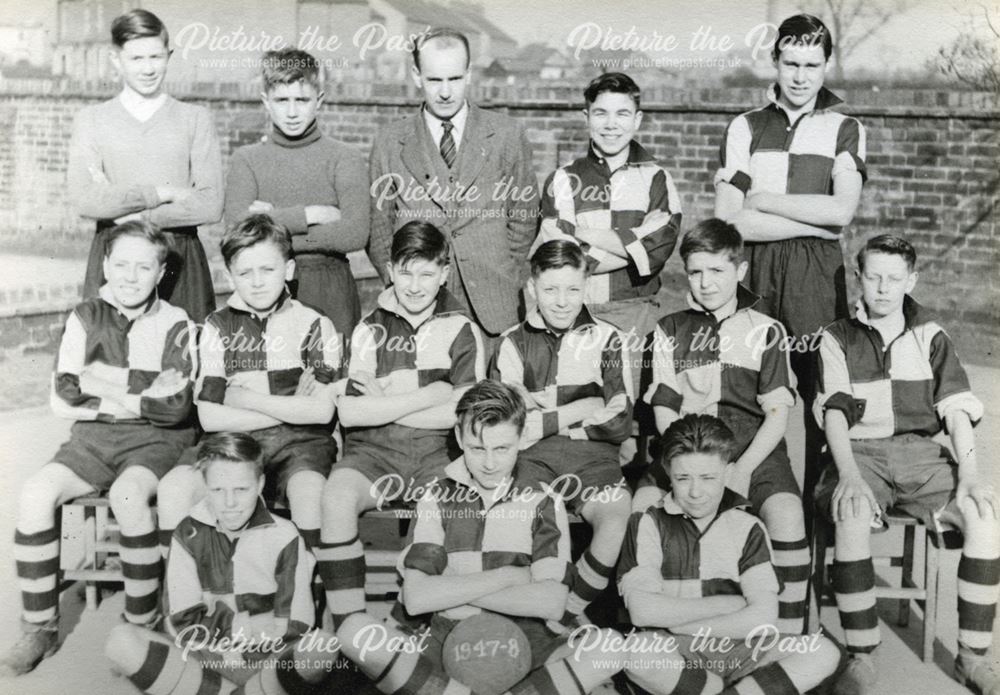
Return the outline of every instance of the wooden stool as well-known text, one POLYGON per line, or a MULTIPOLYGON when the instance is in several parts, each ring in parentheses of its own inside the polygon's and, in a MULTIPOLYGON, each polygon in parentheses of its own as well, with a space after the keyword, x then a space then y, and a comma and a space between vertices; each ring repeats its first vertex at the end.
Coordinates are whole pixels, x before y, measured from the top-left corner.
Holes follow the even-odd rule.
POLYGON ((60 513, 62 518, 60 566, 64 580, 85 582, 86 608, 97 609, 99 602, 98 584, 103 583, 123 582, 123 577, 120 565, 107 566, 108 559, 119 554, 119 529, 113 518, 107 498, 99 495, 88 495, 63 504, 60 513), (77 557, 72 557, 68 551, 71 540, 77 540, 82 547, 82 553, 77 557))
MULTIPOLYGON (((935 530, 927 528, 917 519, 890 510, 884 517, 890 529, 894 527, 903 527, 903 542, 901 554, 873 556, 873 564, 877 567, 900 567, 900 586, 875 586, 875 598, 898 599, 898 610, 897 625, 905 628, 909 623, 910 600, 915 600, 924 612, 922 650, 922 658, 925 663, 932 661, 936 625, 937 587, 939 568, 939 551, 943 547, 942 540, 935 530), (925 539, 925 558, 923 587, 917 586, 913 579, 915 539, 916 527, 923 528, 925 539)), ((835 526, 821 515, 816 515, 812 550, 814 567, 812 581, 819 608, 825 605, 836 605, 831 587, 826 583, 827 551, 833 547, 835 526)))

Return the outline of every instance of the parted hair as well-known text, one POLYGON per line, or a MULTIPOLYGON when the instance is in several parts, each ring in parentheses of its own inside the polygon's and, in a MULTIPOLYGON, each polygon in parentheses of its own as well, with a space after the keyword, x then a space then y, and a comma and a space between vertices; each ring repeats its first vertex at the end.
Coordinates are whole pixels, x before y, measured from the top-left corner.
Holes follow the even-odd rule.
POLYGON ((245 249, 260 243, 269 241, 275 243, 281 251, 282 255, 286 260, 290 258, 292 245, 291 237, 286 227, 275 221, 269 215, 261 213, 247 216, 224 233, 220 246, 226 268, 230 267, 233 260, 238 253, 245 249))
POLYGON ((702 252, 714 254, 722 252, 726 252, 730 260, 736 265, 743 260, 744 246, 742 237, 734 225, 716 217, 701 221, 684 235, 680 245, 679 253, 684 262, 693 253, 702 252))
POLYGON ((733 433, 719 418, 708 415, 691 413, 673 422, 663 434, 660 440, 660 462, 668 471, 672 461, 679 456, 692 453, 715 454, 728 463, 735 452, 736 442, 733 433))
POLYGON ((217 432, 205 436, 200 442, 196 450, 194 468, 205 475, 209 466, 214 462, 219 461, 242 463, 252 466, 256 477, 263 476, 263 453, 260 445, 249 433, 217 432))
POLYGON ((447 238, 434 224, 424 221, 415 220, 407 223, 394 233, 391 246, 390 259, 393 265, 405 266, 415 260, 433 261, 441 265, 446 265, 449 261, 449 247, 447 238))
POLYGON ((640 88, 631 77, 626 74, 618 72, 612 72, 603 74, 593 79, 584 90, 584 97, 587 108, 596 101, 600 94, 607 92, 627 94, 633 101, 636 109, 640 109, 640 88))
POLYGON ((526 406, 522 397, 516 389, 499 381, 486 379, 478 382, 464 393, 456 406, 457 421, 462 431, 467 430, 477 436, 484 427, 490 427, 509 422, 514 425, 519 433, 523 430, 526 417, 526 406))
POLYGON ((262 61, 262 75, 264 92, 268 92, 277 85, 292 84, 302 81, 314 87, 317 92, 322 92, 322 81, 321 68, 315 57, 304 51, 290 47, 279 50, 269 51, 264 54, 262 61))
POLYGON ((530 260, 530 269, 532 277, 536 278, 544 271, 569 266, 586 272, 588 268, 586 260, 581 247, 573 241, 566 239, 556 239, 546 242, 537 248, 530 260))
POLYGON ((158 260, 161 265, 165 262, 172 247, 170 240, 158 227, 149 222, 141 220, 130 220, 114 227, 110 230, 105 238, 104 257, 109 258, 118 239, 126 237, 142 238, 156 247, 158 260))
POLYGON ((869 238, 857 254, 857 263, 859 270, 864 271, 866 258, 869 253, 879 253, 902 256, 907 263, 908 269, 912 272, 916 265, 917 255, 915 249, 911 243, 900 236, 885 234, 869 238))
POLYGON ((115 18, 111 25, 111 35, 112 43, 120 49, 128 41, 141 38, 152 37, 157 37, 161 38, 165 47, 169 47, 169 34, 163 22, 153 13, 143 9, 134 9, 115 18))

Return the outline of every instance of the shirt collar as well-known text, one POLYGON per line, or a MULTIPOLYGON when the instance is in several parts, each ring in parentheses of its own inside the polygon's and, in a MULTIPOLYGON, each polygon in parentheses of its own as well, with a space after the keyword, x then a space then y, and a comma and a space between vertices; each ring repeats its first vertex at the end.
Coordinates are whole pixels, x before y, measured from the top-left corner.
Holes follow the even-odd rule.
POLYGON ((119 96, 119 100, 122 106, 127 112, 140 121, 145 121, 152 117, 166 103, 168 96, 166 93, 162 92, 152 99, 145 98, 130 89, 123 89, 119 96))
MULTIPOLYGON (((629 142, 629 150, 628 157, 625 164, 621 168, 655 162, 655 158, 634 139, 629 142)), ((591 140, 588 150, 587 159, 594 165, 602 169, 607 173, 611 173, 604 157, 598 153, 592 141, 591 140)))
MULTIPOLYGON (((452 134, 457 144, 460 143, 469 114, 469 106, 466 100, 457 113, 448 120, 453 126, 452 134)), ((439 143, 444 131, 443 125, 444 121, 434 115, 424 106, 422 110, 425 122, 432 135, 435 142, 439 143)))
MULTIPOLYGON (((737 302, 735 310, 732 314, 722 317, 719 321, 723 320, 741 311, 751 308, 759 302, 761 297, 750 290, 741 284, 738 284, 736 294, 737 302)), ((693 294, 689 291, 686 297, 689 308, 696 312, 706 314, 712 314, 695 301, 693 294)))
MULTIPOLYGON (((98 293, 99 298, 109 304, 124 316, 124 314, 118 304, 108 283, 105 283, 99 288, 98 293)), ((143 307, 142 311, 136 318, 154 313, 159 307, 158 290, 154 288, 154 290, 150 295, 143 307)))
MULTIPOLYGON (((271 514, 267 509, 262 498, 258 497, 257 502, 248 522, 241 530, 246 530, 275 524, 275 520, 271 514)), ((193 506, 189 514, 195 520, 215 528, 222 532, 222 529, 218 522, 218 518, 212 513, 204 499, 193 506)))
MULTIPOLYGON (((582 332, 596 325, 596 322, 592 316, 588 308, 584 305, 575 320, 574 323, 566 332, 582 332)), ((525 323, 531 328, 540 331, 548 332, 553 335, 563 335, 548 328, 536 305, 528 312, 525 323)))
MULTIPOLYGON (((844 103, 842 99, 824 86, 818 91, 814 104, 813 111, 820 111, 827 110, 844 103)), ((775 108, 783 110, 778 101, 780 91, 777 83, 773 83, 766 89, 766 98, 775 108)))
MULTIPOLYGON (((928 319, 928 311, 909 295, 905 295, 902 309, 904 317, 904 326, 907 331, 922 323, 925 323, 928 319)), ((867 313, 867 308, 864 302, 863 298, 859 298, 855 304, 856 314, 856 318, 859 322, 868 327, 872 327, 871 321, 867 313)))
MULTIPOLYGON (((253 309, 234 291, 227 300, 227 306, 237 311, 258 317, 262 316, 257 311, 253 309)), ((270 316, 276 314, 290 305, 292 299, 289 290, 285 287, 272 311, 265 316, 270 316)))
MULTIPOLYGON (((725 512, 734 509, 744 509, 750 506, 750 502, 742 496, 726 487, 713 521, 725 512)), ((667 492, 656 506, 661 507, 667 514, 689 518, 673 498, 672 492, 667 492)))

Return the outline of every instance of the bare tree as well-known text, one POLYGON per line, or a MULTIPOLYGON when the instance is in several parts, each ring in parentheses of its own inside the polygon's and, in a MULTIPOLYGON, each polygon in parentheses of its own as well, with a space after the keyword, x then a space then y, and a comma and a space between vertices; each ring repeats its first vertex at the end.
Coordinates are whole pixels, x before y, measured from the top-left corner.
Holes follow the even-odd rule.
POLYGON ((1000 51, 997 46, 1000 32, 990 15, 990 10, 984 5, 980 5, 985 27, 977 26, 976 15, 970 17, 969 26, 950 45, 939 48, 938 53, 930 62, 933 67, 943 75, 954 78, 976 90, 1000 92, 1000 51))
POLYGON ((845 67, 851 56, 859 46, 874 36, 893 18, 906 11, 910 0, 894 0, 890 2, 872 2, 872 0, 815 0, 812 4, 815 13, 821 16, 827 24, 833 36, 835 46, 833 50, 835 77, 838 83, 843 83, 845 67))

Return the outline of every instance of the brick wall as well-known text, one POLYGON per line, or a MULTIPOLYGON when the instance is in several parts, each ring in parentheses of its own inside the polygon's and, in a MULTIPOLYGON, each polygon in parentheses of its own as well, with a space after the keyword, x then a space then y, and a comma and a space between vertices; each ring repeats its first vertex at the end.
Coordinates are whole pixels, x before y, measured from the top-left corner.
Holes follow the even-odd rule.
MULTIPOLYGON (((1000 108, 995 98, 959 93, 866 94, 848 98, 846 111, 860 118, 868 130, 870 179, 865 187, 859 213, 845 235, 844 247, 851 256, 866 237, 888 231, 906 234, 919 248, 921 279, 915 294, 919 300, 941 311, 953 330, 971 325, 995 339, 1000 316, 1000 275, 997 210, 1000 108)), ((89 226, 73 216, 65 192, 66 156, 73 113, 102 97, 66 94, 56 96, 0 94, 0 249, 5 236, 80 239, 89 235, 89 226)), ((727 122, 760 95, 746 90, 703 90, 667 105, 646 105, 640 140, 671 170, 683 202, 686 226, 711 214, 713 200, 712 176, 717 165, 717 149, 727 122)), ((486 104, 522 121, 534 146, 534 165, 540 177, 585 150, 586 137, 577 105, 562 101, 530 102, 504 100, 486 104)), ((405 98, 346 100, 326 106, 320 120, 325 133, 368 151, 375 132, 383 124, 411 113, 415 102, 405 98)), ((259 102, 245 99, 203 98, 196 100, 212 109, 223 149, 224 165, 234 147, 256 140, 264 131, 265 119, 259 102)), ((668 262, 668 286, 682 291, 677 258, 668 262)), ((218 228, 206 230, 209 255, 214 255, 218 228)))

